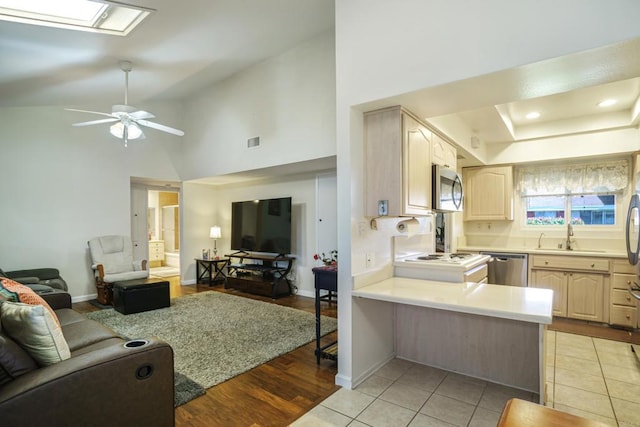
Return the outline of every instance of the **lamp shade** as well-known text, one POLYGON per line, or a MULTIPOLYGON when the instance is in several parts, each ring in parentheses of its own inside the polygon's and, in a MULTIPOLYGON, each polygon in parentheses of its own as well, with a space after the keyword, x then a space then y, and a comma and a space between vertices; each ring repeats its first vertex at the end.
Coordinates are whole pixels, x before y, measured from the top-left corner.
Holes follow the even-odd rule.
POLYGON ((221 228, 218 226, 212 226, 210 229, 210 238, 213 239, 217 239, 221 238, 221 228))

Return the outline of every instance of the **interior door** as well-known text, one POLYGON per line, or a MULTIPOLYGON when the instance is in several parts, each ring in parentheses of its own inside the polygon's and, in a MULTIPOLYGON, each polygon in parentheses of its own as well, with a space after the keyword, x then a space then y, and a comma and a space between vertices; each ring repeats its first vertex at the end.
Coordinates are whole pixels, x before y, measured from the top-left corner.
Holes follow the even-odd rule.
POLYGON ((143 259, 148 260, 148 243, 147 214, 148 202, 147 189, 144 185, 136 184, 131 184, 131 236, 133 247, 133 256, 135 260, 143 259))
POLYGON ((317 223, 316 232, 317 240, 316 253, 320 254, 324 252, 328 257, 332 250, 337 250, 337 182, 336 173, 326 174, 317 176, 317 223))

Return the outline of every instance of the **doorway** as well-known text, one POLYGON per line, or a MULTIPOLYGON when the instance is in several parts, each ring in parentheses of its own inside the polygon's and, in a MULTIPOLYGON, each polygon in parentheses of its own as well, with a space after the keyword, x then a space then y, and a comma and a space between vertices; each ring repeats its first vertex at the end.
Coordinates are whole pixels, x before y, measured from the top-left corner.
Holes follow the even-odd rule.
POLYGON ((147 209, 147 231, 149 243, 149 257, 150 275, 160 277, 171 277, 180 275, 180 222, 179 193, 175 191, 166 191, 149 189, 147 193, 148 200, 147 209))

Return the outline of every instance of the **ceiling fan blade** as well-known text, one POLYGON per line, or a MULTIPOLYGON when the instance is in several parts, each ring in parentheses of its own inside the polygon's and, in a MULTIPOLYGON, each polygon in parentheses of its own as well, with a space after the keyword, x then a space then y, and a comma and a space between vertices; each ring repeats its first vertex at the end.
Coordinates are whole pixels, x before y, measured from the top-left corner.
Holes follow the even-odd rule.
POLYGON ((101 115, 111 117, 116 117, 112 115, 114 114, 108 113, 100 112, 84 110, 77 109, 73 109, 65 108, 65 110, 70 111, 87 113, 101 115))
POLYGON ((183 136, 184 132, 180 130, 173 128, 160 124, 154 122, 150 122, 145 120, 135 120, 138 124, 166 132, 179 136, 183 136))
POLYGON ((110 118, 106 119, 103 119, 90 121, 77 123, 72 124, 72 126, 76 126, 76 127, 92 125, 96 124, 109 123, 119 121, 119 119, 115 118, 110 118))
POLYGON ((155 116, 151 113, 143 110, 139 110, 128 114, 132 117, 137 120, 155 118, 155 116))

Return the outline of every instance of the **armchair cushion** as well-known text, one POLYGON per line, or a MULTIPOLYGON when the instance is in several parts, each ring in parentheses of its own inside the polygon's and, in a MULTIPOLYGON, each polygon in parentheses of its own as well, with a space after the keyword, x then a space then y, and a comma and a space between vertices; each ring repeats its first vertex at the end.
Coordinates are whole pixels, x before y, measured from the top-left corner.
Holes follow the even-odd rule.
POLYGON ((47 366, 70 358, 70 351, 59 325, 55 322, 52 314, 41 305, 33 305, 4 301, 0 307, 0 320, 8 335, 12 338, 42 366, 47 366))

